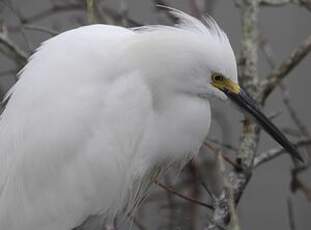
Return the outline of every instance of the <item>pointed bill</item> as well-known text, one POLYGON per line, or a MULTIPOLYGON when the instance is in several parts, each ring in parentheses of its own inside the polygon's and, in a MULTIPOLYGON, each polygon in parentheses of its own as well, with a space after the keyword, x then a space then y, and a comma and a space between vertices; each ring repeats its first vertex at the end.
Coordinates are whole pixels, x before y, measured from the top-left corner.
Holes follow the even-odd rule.
POLYGON ((283 146, 286 151, 291 154, 293 158, 302 162, 303 162, 303 158, 300 155, 297 149, 285 136, 266 116, 262 113, 254 100, 242 89, 238 85, 238 84, 228 79, 226 79, 220 87, 219 84, 212 84, 218 88, 222 91, 236 104, 243 110, 245 111, 253 117, 259 125, 261 125, 264 130, 269 134, 282 146, 283 146))

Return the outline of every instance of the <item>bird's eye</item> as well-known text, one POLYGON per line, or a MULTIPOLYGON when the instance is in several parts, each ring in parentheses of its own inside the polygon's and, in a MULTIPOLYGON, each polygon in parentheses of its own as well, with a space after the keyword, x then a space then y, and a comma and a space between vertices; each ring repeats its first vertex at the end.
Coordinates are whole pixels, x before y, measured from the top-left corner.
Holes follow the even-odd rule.
POLYGON ((217 82, 222 81, 224 80, 224 78, 222 75, 218 74, 215 74, 212 76, 212 80, 215 81, 219 81, 217 82))

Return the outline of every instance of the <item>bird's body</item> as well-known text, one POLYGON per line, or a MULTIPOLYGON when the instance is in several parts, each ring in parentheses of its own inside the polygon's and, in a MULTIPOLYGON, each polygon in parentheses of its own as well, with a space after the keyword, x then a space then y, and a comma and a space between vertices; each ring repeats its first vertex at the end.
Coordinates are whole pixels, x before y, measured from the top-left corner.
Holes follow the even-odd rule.
MULTIPOLYGON (((133 182, 144 176, 148 170, 161 161, 169 163, 183 159, 189 153, 196 152, 208 131, 210 119, 210 110, 208 101, 199 99, 193 100, 181 95, 168 97, 169 89, 159 89, 153 93, 142 69, 132 67, 142 58, 149 51, 124 41, 136 40, 135 36, 143 36, 125 28, 99 25, 94 25, 67 32, 48 41, 40 48, 22 72, 21 78, 15 86, 9 102, 2 116, 0 126, 1 164, 0 175, 0 229, 15 230, 23 229, 28 230, 36 229, 45 230, 69 230, 81 224, 88 216, 95 215, 113 210, 118 211, 125 206, 131 192, 136 193, 135 188, 131 188, 133 182), (139 49, 143 50, 138 58, 139 49)), ((174 72, 174 67, 164 63, 163 70, 171 68, 174 72)))
MULTIPOLYGON (((80 225, 90 216, 115 214, 126 208, 133 208, 151 182, 151 178, 160 171, 177 162, 183 162, 197 152, 208 132, 210 124, 210 107, 207 97, 215 96, 225 99, 225 93, 213 86, 221 83, 221 79, 211 77, 215 72, 224 75, 231 87, 237 85, 237 75, 235 58, 226 36, 212 19, 207 19, 208 26, 185 14, 175 10, 174 14, 180 18, 182 22, 178 27, 154 26, 131 30, 114 26, 96 25, 84 27, 63 33, 45 42, 33 56, 21 73, 20 79, 9 93, 10 98, 0 122, 0 230, 70 230, 80 225)), ((235 93, 239 93, 239 87, 232 87, 235 93)))

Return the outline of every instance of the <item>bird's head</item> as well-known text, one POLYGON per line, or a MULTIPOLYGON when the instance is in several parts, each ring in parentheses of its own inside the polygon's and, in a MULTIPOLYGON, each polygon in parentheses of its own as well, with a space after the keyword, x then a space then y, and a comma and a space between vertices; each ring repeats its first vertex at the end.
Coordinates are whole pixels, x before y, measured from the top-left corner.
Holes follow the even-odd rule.
POLYGON ((244 111, 249 114, 280 144, 296 159, 302 160, 296 149, 279 130, 260 110, 256 103, 240 86, 238 82, 237 66, 235 56, 229 41, 226 35, 217 24, 215 20, 210 17, 205 18, 201 21, 178 10, 170 9, 172 14, 179 20, 179 23, 173 27, 165 26, 150 26, 138 28, 134 44, 135 54, 134 59, 139 58, 138 64, 144 67, 142 71, 154 93, 158 97, 164 96, 164 100, 167 100, 169 94, 188 96, 205 100, 212 97, 216 97, 225 100, 229 98, 244 111))
POLYGON ((133 52, 127 52, 134 54, 130 59, 136 61, 138 69, 143 72, 152 88, 156 94, 175 93, 187 94, 190 96, 197 96, 201 98, 205 98, 216 97, 224 100, 228 98, 221 89, 228 87, 231 89, 238 87, 237 67, 235 56, 229 41, 225 33, 219 27, 214 19, 210 17, 206 17, 201 21, 180 11, 174 9, 170 9, 172 15, 178 19, 179 23, 173 27, 169 26, 147 26, 136 28, 135 31, 137 36, 133 38, 130 46, 133 52))

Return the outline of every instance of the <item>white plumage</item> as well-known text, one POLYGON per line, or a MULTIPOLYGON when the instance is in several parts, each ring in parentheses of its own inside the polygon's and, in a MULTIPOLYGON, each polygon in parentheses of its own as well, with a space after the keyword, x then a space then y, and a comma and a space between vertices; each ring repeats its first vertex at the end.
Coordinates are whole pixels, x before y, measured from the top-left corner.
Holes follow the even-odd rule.
POLYGON ((227 38, 212 19, 206 19, 207 25, 179 11, 173 11, 182 23, 175 27, 161 26, 154 26, 132 29, 103 25, 92 25, 65 32, 45 42, 32 57, 20 74, 20 79, 9 93, 10 98, 0 122, 0 230, 69 230, 82 224, 89 216, 96 215, 108 216, 119 212, 125 208, 133 208, 149 184, 152 177, 175 162, 182 162, 195 154, 208 133, 210 122, 210 107, 207 98, 212 95, 225 99, 225 94, 211 85, 211 73, 220 73, 237 83, 236 61, 227 38))

